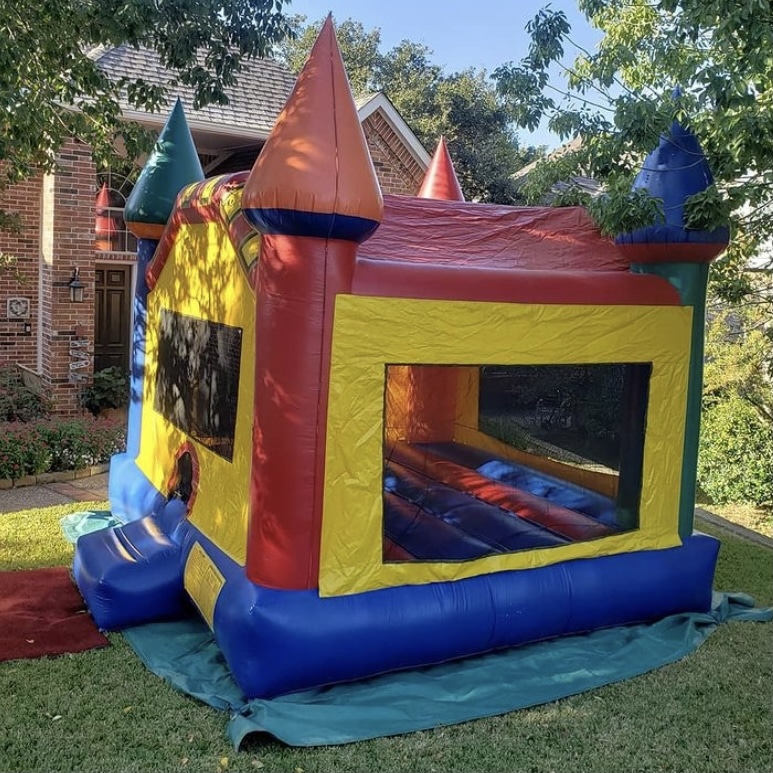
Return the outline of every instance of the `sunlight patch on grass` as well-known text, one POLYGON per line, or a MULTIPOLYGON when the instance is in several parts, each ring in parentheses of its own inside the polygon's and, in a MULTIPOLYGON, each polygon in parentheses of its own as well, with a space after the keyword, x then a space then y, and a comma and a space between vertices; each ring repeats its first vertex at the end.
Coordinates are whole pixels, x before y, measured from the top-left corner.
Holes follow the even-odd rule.
POLYGON ((765 509, 749 504, 738 504, 720 505, 708 504, 702 506, 708 511, 722 517, 731 522, 757 532, 773 539, 773 509, 765 509))
POLYGON ((0 570, 4 571, 59 566, 68 566, 72 561, 73 547, 62 534, 59 522, 63 516, 80 511, 106 509, 106 502, 79 502, 51 507, 26 510, 14 513, 0 515, 0 570))

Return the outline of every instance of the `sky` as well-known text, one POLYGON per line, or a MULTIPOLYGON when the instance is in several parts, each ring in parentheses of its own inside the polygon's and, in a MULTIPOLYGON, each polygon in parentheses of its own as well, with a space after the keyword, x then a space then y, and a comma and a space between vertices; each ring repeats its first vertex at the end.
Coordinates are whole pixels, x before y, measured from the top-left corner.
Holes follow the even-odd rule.
MULTIPOLYGON (((361 22, 366 30, 377 28, 381 29, 382 50, 386 51, 405 39, 426 45, 433 53, 431 60, 449 73, 473 67, 491 72, 500 65, 510 61, 518 62, 526 53, 529 41, 525 26, 538 10, 548 4, 548 0, 293 0, 283 7, 286 13, 306 15, 308 21, 316 21, 331 12, 336 23, 351 19, 361 22)), ((564 11, 572 27, 571 38, 585 48, 592 50, 601 36, 577 9, 575 0, 551 0, 551 9, 564 11)), ((519 131, 522 144, 547 145, 550 149, 560 144, 559 139, 542 127, 534 133, 519 131)), ((567 62, 574 58, 574 53, 567 48, 567 62)), ((556 85, 561 84, 556 73, 556 85)))

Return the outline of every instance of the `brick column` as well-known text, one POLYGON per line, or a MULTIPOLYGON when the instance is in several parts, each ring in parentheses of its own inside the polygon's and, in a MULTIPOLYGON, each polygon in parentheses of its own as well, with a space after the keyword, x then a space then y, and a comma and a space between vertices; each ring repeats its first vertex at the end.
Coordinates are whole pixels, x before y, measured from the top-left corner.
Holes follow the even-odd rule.
POLYGON ((94 278, 94 228, 96 184, 96 174, 90 148, 77 140, 69 140, 59 153, 57 172, 44 179, 41 200, 41 331, 41 374, 45 391, 54 400, 58 414, 73 415, 81 413, 80 394, 83 386, 89 382, 93 373, 93 358, 95 311, 94 278), (86 285, 83 303, 71 303, 67 284, 74 268, 78 268, 80 280, 86 285), (86 367, 73 369, 69 366, 85 357, 89 358, 86 367))
POLYGON ((366 118, 362 125, 370 153, 382 191, 387 194, 416 195, 424 179, 425 171, 415 159, 408 148, 404 145, 386 119, 377 111, 366 118))

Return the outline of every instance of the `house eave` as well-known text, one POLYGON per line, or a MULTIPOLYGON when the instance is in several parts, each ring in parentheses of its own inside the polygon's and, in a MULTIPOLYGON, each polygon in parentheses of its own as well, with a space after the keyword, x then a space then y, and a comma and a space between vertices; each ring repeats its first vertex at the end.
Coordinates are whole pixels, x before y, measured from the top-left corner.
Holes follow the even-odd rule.
MULTIPOLYGON (((188 125, 192 132, 205 134, 214 137, 226 137, 237 140, 244 140, 246 145, 252 142, 264 142, 268 137, 270 132, 259 130, 253 130, 226 124, 198 120, 194 117, 186 116, 188 125)), ((156 114, 135 110, 125 109, 121 111, 125 119, 137 122, 153 128, 162 127, 166 119, 164 114, 156 114)))
POLYGON ((374 113, 379 110, 391 127, 404 141, 406 146, 414 158, 425 171, 430 164, 431 158, 410 127, 400 115, 389 99, 383 92, 378 92, 358 108, 358 115, 361 123, 374 113))

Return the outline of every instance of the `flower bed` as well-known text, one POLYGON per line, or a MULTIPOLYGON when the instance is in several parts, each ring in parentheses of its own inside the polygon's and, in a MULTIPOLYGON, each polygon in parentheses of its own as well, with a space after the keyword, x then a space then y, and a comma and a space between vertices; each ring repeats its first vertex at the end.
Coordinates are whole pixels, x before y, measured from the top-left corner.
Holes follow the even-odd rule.
POLYGON ((3 423, 0 427, 0 479, 18 480, 26 476, 35 476, 39 474, 80 470, 108 462, 111 456, 125 449, 126 433, 125 424, 102 419, 86 418, 65 419, 52 418, 25 422, 3 423))

